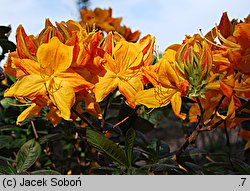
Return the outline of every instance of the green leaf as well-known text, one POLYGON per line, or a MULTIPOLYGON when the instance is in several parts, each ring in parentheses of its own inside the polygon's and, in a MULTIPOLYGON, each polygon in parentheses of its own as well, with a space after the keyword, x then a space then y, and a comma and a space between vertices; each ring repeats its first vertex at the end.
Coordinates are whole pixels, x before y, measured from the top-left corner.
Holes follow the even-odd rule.
POLYGON ((91 168, 91 172, 95 174, 96 175, 104 175, 102 174, 108 175, 119 174, 121 173, 119 169, 112 167, 107 167, 103 166, 105 167, 95 167, 91 168))
POLYGON ((62 174, 57 171, 53 170, 37 170, 30 173, 33 175, 60 175, 62 174))
POLYGON ((92 128, 87 128, 87 129, 86 135, 88 143, 97 149, 99 151, 104 153, 110 157, 115 161, 124 166, 128 168, 129 166, 128 161, 126 157, 126 155, 123 149, 119 147, 116 143, 110 140, 102 134, 96 131, 91 129, 92 128))
POLYGON ((223 171, 221 172, 225 172, 225 170, 230 169, 232 168, 231 164, 227 162, 209 162, 211 163, 207 163, 202 166, 203 171, 210 172, 208 173, 218 174, 218 172, 223 171))
POLYGON ((5 108, 6 109, 7 108, 13 104, 14 104, 17 102, 11 98, 3 98, 3 100, 2 98, 0 102, 4 109, 5 108))
POLYGON ((11 166, 8 164, 6 165, 1 165, 0 168, 0 174, 11 175, 15 175, 16 173, 15 169, 11 166))
POLYGON ((231 159, 231 161, 233 165, 233 167, 241 173, 241 174, 246 175, 250 175, 250 166, 246 163, 238 159, 231 159))
POLYGON ((41 152, 41 148, 40 144, 33 139, 31 139, 23 145, 20 149, 17 154, 16 161, 17 165, 16 168, 18 173, 22 172, 26 170, 32 166, 38 158, 40 156, 41 152))
POLYGON ((146 107, 145 106, 141 106, 137 113, 139 117, 149 122, 151 123, 149 124, 153 124, 154 127, 158 127, 160 123, 162 120, 162 113, 161 109, 146 109, 146 107))
POLYGON ((24 136, 21 137, 13 140, 8 147, 9 149, 14 148, 21 148, 21 146, 25 144, 26 140, 26 137, 24 136))
POLYGON ((17 131, 15 130, 19 131, 17 130, 22 131, 23 130, 24 132, 24 130, 20 128, 15 125, 3 125, 1 126, 0 127, 0 131, 17 131))
POLYGON ((5 135, 0 135, 0 149, 1 149, 8 146, 13 139, 11 136, 5 135))
POLYGON ((131 128, 127 131, 126 136, 125 143, 125 147, 127 158, 129 165, 130 168, 132 164, 132 156, 134 144, 136 136, 136 133, 134 129, 131 128))
POLYGON ((145 165, 139 169, 149 169, 153 171, 165 171, 173 173, 182 174, 186 174, 186 172, 182 169, 175 165, 169 164, 147 164, 149 165, 145 165))
POLYGON ((61 133, 55 133, 53 134, 49 134, 44 136, 39 139, 39 143, 42 144, 46 143, 47 142, 54 141, 62 138, 63 136, 63 134, 61 133))

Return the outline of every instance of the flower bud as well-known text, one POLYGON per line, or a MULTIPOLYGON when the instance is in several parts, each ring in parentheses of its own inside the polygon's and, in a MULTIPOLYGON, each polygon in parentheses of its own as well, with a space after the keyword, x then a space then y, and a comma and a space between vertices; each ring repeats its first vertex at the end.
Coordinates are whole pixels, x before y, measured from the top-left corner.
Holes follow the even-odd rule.
POLYGON ((36 59, 37 46, 36 45, 30 36, 27 35, 22 25, 19 25, 16 32, 17 50, 18 54, 20 58, 28 58, 33 60, 37 60, 36 59))
POLYGON ((194 37, 186 39, 177 52, 176 59, 177 63, 176 61, 177 68, 184 74, 186 81, 187 79, 190 85, 189 96, 201 96, 201 92, 203 88, 207 81, 207 78, 211 69, 212 65, 212 55, 211 50, 209 46, 206 41, 201 38, 197 35, 194 36, 194 37))

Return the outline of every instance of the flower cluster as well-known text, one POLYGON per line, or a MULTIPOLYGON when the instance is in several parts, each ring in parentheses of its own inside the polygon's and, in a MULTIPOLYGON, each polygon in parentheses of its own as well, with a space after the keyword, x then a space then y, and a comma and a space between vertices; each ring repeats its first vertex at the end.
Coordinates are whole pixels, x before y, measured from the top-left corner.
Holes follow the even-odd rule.
POLYGON ((48 19, 46 20, 44 29, 37 36, 27 35, 21 24, 17 29, 16 35, 17 45, 17 50, 9 54, 8 59, 4 67, 6 74, 16 77, 17 81, 4 93, 4 97, 13 97, 30 105, 17 119, 17 125, 28 117, 39 114, 42 109, 48 109, 47 118, 56 126, 63 119, 73 121, 71 110, 73 106, 81 111, 80 102, 85 102, 85 110, 99 118, 103 118, 99 104, 111 93, 115 90, 119 90, 126 100, 127 104, 132 108, 141 105, 151 108, 163 107, 171 103, 174 114, 183 120, 188 118, 191 123, 201 120, 204 124, 211 120, 215 122, 221 119, 227 121, 229 127, 235 127, 241 121, 249 118, 237 118, 236 111, 241 106, 243 102, 250 99, 250 71, 249 67, 250 55, 250 15, 244 21, 230 20, 225 12, 222 17, 219 25, 215 27, 204 36, 197 34, 185 38, 181 44, 174 44, 166 48, 161 58, 153 63, 155 38, 150 35, 145 36, 138 41, 140 33, 136 30, 133 34, 130 29, 120 25, 122 18, 112 18, 112 9, 104 10, 98 8, 93 11, 85 8, 81 13, 81 22, 71 21, 56 23, 55 27, 48 19), (182 112, 183 96, 192 100, 188 113, 182 112))
POLYGON ((97 8, 93 11, 92 10, 88 10, 86 6, 84 9, 80 11, 81 19, 80 23, 83 27, 87 28, 85 29, 92 32, 93 28, 98 28, 107 33, 111 32, 112 31, 116 31, 124 37, 127 41, 132 42, 137 42, 140 36, 140 32, 138 31, 132 32, 130 28, 126 27, 125 25, 121 26, 122 18, 113 18, 112 15, 112 10, 111 8, 107 9, 103 9, 97 8))

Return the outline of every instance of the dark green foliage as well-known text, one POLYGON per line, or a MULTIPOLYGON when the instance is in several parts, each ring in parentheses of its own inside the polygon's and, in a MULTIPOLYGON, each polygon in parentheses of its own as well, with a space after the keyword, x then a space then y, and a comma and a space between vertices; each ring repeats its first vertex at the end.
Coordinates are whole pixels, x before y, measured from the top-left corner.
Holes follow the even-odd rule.
POLYGON ((18 152, 16 158, 16 168, 18 173, 25 171, 33 165, 40 155, 41 153, 41 148, 40 144, 33 139, 31 140, 30 140, 23 145, 18 152))
POLYGON ((15 50, 16 48, 15 44, 12 42, 8 40, 9 35, 11 31, 11 27, 9 26, 0 26, 0 46, 2 50, 0 56, 0 62, 3 58, 4 60, 4 54, 8 53, 9 51, 11 52, 15 50))
POLYGON ((112 141, 107 138, 102 134, 96 131, 91 129, 92 128, 87 128, 87 130, 86 137, 88 142, 99 151, 104 153, 110 157, 121 165, 123 165, 128 168, 129 164, 125 153, 123 149, 119 147, 116 143, 112 141))

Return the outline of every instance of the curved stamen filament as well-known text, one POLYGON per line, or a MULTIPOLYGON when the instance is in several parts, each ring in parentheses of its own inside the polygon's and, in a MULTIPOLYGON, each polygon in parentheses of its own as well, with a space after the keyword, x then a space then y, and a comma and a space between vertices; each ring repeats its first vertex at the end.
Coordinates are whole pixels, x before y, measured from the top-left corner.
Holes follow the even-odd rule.
MULTIPOLYGON (((217 47, 226 49, 230 49, 235 51, 240 50, 241 46, 240 48, 240 45, 228 40, 224 38, 222 34, 220 32, 217 26, 215 26, 216 34, 217 37, 223 42, 229 46, 221 45, 223 44, 218 44, 214 42, 213 42, 207 38, 202 34, 202 30, 200 29, 201 36, 208 42, 213 45, 217 47)), ((213 40, 214 39, 216 38, 214 37, 212 32, 211 32, 213 40)))

